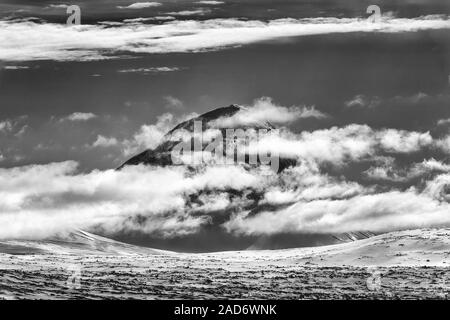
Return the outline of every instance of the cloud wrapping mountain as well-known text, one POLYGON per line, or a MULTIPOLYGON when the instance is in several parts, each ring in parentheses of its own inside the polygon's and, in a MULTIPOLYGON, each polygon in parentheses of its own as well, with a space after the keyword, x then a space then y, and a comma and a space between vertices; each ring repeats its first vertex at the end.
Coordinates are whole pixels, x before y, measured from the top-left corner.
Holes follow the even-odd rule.
MULTIPOLYGON (((450 167, 446 162, 432 159, 412 164, 404 169, 395 164, 399 157, 427 150, 443 152, 447 150, 440 145, 442 139, 434 137, 429 133, 392 129, 374 129, 366 125, 353 125, 293 133, 287 127, 266 136, 261 140, 251 140, 249 145, 294 158, 297 164, 278 173, 265 166, 248 166, 244 164, 218 165, 213 162, 190 166, 127 166, 119 170, 79 172, 74 161, 0 169, 0 238, 40 238, 77 228, 100 229, 107 233, 128 232, 136 231, 164 238, 170 238, 197 233, 211 224, 216 224, 233 235, 269 235, 281 233, 337 233, 358 230, 367 230, 379 232, 410 228, 444 225, 450 223, 449 204, 450 167), (366 173, 368 180, 363 183, 345 175, 345 168, 360 165, 365 162, 373 165, 366 173), (407 183, 406 187, 380 184, 378 180, 388 180, 389 176, 407 183)), ((323 121, 322 115, 318 110, 279 106, 268 99, 256 100, 254 105, 213 121, 215 126, 234 124, 248 124, 252 114, 259 121, 289 122, 293 114, 301 119, 306 114, 309 120, 323 121)), ((97 137, 95 147, 114 147, 128 145, 129 148, 154 147, 166 138, 164 134, 179 120, 167 113, 154 125, 145 126, 132 140, 121 142, 105 137, 97 137)))

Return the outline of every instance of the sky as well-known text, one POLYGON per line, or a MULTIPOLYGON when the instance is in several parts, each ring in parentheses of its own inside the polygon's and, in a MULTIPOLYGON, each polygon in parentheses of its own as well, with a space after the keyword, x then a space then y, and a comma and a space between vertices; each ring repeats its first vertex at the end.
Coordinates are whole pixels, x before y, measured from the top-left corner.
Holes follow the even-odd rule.
POLYGON ((0 0, 0 182, 0 222, 0 238, 23 237, 41 237, 73 227, 97 229, 121 240, 162 248, 187 250, 245 248, 264 237, 289 238, 289 245, 318 242, 314 235, 373 229, 377 232, 424 226, 448 225, 450 131, 450 3, 446 0, 360 1, 353 0, 289 1, 268 1, 262 0, 224 1, 52 1, 0 0), (284 110, 313 108, 324 116, 294 117, 279 124, 284 129, 281 136, 268 138, 265 145, 298 160, 299 165, 288 175, 270 177, 238 168, 204 168, 193 177, 179 168, 132 168, 120 173, 113 171, 133 155, 158 145, 165 133, 182 120, 229 104, 238 104, 267 113, 268 121, 284 110), (66 26, 67 6, 77 4, 81 9, 81 26, 66 26), (260 204, 276 208, 251 214, 246 191, 260 195, 260 204), (382 17, 374 23, 368 19, 367 7, 373 4, 380 6, 382 17), (241 186, 227 179, 228 171, 243 179, 241 186), (188 199, 192 195, 204 198, 196 208, 188 199), (239 196, 230 197, 229 189, 239 190, 239 196))

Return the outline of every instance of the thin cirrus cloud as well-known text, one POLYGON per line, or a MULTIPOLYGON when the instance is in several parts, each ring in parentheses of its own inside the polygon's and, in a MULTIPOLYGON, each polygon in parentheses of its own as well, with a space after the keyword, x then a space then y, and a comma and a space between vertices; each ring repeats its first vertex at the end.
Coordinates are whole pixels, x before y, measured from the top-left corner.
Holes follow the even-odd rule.
POLYGON ((222 1, 210 1, 204 0, 206 1, 200 1, 194 2, 198 4, 209 5, 221 5, 226 3, 222 1))
POLYGON ((148 74, 163 73, 179 71, 181 69, 177 67, 149 67, 147 68, 123 69, 117 71, 120 73, 131 73, 148 74))
POLYGON ((211 10, 209 9, 198 8, 200 9, 190 10, 185 10, 173 12, 169 12, 167 13, 168 15, 179 16, 188 16, 199 15, 203 15, 211 13, 211 10))
POLYGON ((122 9, 141 9, 153 7, 158 7, 162 5, 161 3, 157 2, 138 2, 125 6, 117 6, 117 8, 122 9))
POLYGON ((209 50, 216 50, 284 37, 291 37, 337 33, 364 32, 380 32, 387 33, 414 32, 419 30, 450 29, 450 21, 447 16, 432 16, 412 19, 400 18, 386 18, 378 23, 370 23, 364 19, 344 18, 282 19, 266 22, 253 20, 243 21, 236 19, 217 19, 202 21, 173 21, 158 25, 135 23, 122 23, 113 26, 97 25, 85 25, 70 27, 64 25, 26 21, 0 21, 0 60, 13 61, 45 60, 70 61, 85 61, 115 58, 124 52, 133 53, 149 53, 194 52, 209 50))

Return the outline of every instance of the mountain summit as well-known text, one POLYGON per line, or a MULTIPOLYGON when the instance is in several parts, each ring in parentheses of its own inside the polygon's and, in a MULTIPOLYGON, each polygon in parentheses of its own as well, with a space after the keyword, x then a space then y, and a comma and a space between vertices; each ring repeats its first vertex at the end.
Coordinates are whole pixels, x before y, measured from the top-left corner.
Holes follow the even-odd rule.
MULTIPOLYGON (((249 121, 230 123, 233 118, 240 112, 244 113, 249 109, 235 104, 229 106, 218 108, 183 122, 177 125, 165 135, 162 142, 155 149, 148 149, 126 161, 119 169, 129 165, 141 165, 139 164, 161 166, 174 165, 171 155, 174 148, 188 136, 194 134, 195 126, 195 122, 201 122, 201 127, 203 133, 210 129, 215 129, 221 131, 224 144, 227 144, 226 133, 227 129, 242 130, 252 129, 256 131, 261 130, 265 130, 268 132, 275 129, 273 125, 267 121, 249 121)), ((279 171, 297 163, 293 159, 280 159, 279 171)), ((244 162, 249 163, 249 157, 246 153, 244 162)), ((191 144, 194 144, 194 137, 192 135, 191 144)))

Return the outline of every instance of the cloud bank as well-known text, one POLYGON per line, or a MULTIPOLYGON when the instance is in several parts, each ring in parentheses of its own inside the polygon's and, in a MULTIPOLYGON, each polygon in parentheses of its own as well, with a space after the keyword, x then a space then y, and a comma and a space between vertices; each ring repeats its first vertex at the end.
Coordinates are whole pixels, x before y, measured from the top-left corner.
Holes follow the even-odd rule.
MULTIPOLYGON (((365 230, 379 232, 410 228, 450 225, 450 163, 432 158, 400 165, 399 158, 427 150, 444 152, 448 138, 435 138, 430 133, 392 129, 375 129, 365 125, 352 124, 347 126, 295 133, 286 128, 264 136, 262 140, 252 140, 250 145, 296 159, 296 164, 278 174, 263 166, 201 164, 191 167, 181 166, 153 167, 137 166, 126 167, 120 171, 112 170, 80 172, 74 161, 0 169, 0 239, 23 238, 39 239, 76 228, 101 230, 110 233, 138 231, 155 237, 170 238, 196 233, 213 224, 234 235, 270 235, 282 233, 335 233, 365 230), (342 173, 347 169, 367 162, 370 166, 364 173, 364 181, 358 181, 342 173), (384 182, 402 182, 407 186, 398 186, 384 182)), ((131 154, 156 146, 165 139, 165 133, 182 120, 193 117, 188 115, 177 117, 167 112, 159 118, 156 124, 143 126, 131 139, 123 141, 99 135, 90 147, 99 148, 121 148, 131 154)), ((231 117, 218 119, 224 124, 244 124, 253 117, 260 121, 289 122, 293 116, 322 116, 318 110, 280 106, 265 97, 231 117)))
POLYGON ((321 173, 316 165, 305 162, 279 176, 269 171, 258 169, 247 170, 238 166, 214 166, 204 167, 193 172, 184 167, 128 167, 120 171, 110 170, 85 173, 77 172, 77 164, 72 161, 45 165, 36 165, 0 170, 0 195, 3 200, 0 204, 0 239, 21 238, 41 238, 78 228, 100 228, 110 233, 137 231, 168 238, 197 232, 212 222, 212 212, 231 211, 232 213, 221 226, 230 233, 258 235, 284 233, 335 233, 359 230, 386 231, 408 228, 448 225, 450 221, 449 171, 431 178, 422 189, 412 187, 405 191, 393 189, 383 192, 321 173), (255 200, 247 196, 251 193, 261 194, 260 204, 268 204, 274 209, 252 214, 247 210, 255 200), (192 201, 193 196, 199 197, 197 201, 192 201), (234 196, 228 190, 235 190, 234 196))

